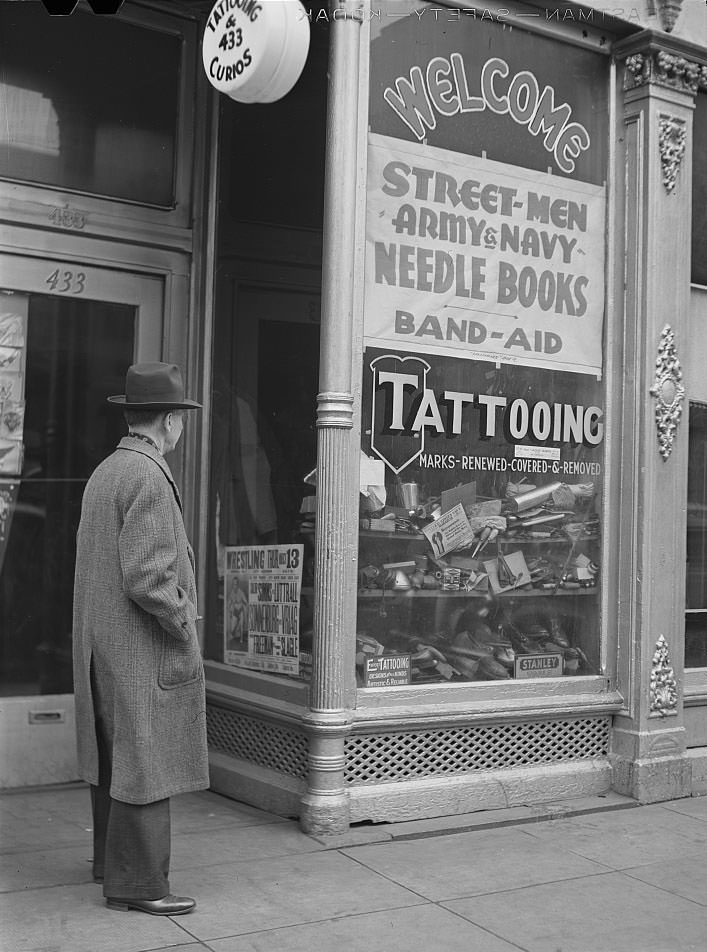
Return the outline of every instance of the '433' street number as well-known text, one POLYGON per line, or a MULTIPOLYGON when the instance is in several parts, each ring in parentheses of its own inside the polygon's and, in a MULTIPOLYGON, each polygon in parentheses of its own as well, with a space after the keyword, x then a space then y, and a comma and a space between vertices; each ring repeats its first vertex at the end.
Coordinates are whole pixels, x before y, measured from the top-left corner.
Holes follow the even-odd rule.
POLYGON ((55 269, 44 281, 52 291, 59 293, 79 295, 85 291, 86 287, 86 274, 83 272, 76 272, 68 270, 55 269))

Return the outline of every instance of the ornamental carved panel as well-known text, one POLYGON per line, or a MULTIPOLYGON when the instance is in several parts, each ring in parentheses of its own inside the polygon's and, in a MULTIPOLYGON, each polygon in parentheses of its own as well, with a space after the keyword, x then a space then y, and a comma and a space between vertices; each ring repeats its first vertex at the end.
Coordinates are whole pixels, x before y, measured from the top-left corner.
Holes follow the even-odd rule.
POLYGON ((685 152, 687 137, 686 125, 684 121, 670 116, 660 116, 659 121, 659 148, 663 183, 668 193, 673 191, 685 152))
POLYGON ((657 641, 652 663, 650 686, 650 710, 649 717, 664 717, 677 714, 677 686, 674 671, 670 661, 668 645, 665 637, 661 634, 657 641))
POLYGON ((655 416, 659 451, 663 459, 667 461, 671 454, 682 412, 682 405, 686 391, 682 383, 682 369, 677 355, 674 332, 670 325, 666 325, 662 332, 656 362, 656 377, 649 393, 656 399, 655 416))

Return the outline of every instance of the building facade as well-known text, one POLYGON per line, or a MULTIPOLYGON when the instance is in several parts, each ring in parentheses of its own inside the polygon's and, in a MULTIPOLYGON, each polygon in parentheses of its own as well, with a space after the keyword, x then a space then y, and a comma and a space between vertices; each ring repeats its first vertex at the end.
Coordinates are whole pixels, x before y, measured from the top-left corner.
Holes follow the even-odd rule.
POLYGON ((0 151, 0 562, 2 787, 75 779, 70 661, 74 537, 84 480, 120 437, 121 423, 104 405, 134 359, 178 361, 205 412, 189 424, 174 464, 197 554, 213 789, 299 819, 308 832, 340 832, 353 823, 445 815, 618 790, 645 803, 701 793, 707 782, 706 410, 707 232, 707 8, 691 0, 607 9, 573 4, 511 6, 399 0, 303 5, 311 36, 307 63, 294 89, 277 102, 243 104, 212 89, 200 58, 211 3, 125 2, 116 16, 98 16, 81 4, 70 17, 49 17, 39 2, 0 5, 5 143, 0 151))

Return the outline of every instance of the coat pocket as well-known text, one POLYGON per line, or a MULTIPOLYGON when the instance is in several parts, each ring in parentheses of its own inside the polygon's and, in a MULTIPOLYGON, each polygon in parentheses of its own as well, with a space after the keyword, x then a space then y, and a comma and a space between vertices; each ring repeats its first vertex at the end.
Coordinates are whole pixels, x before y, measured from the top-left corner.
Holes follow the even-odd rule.
POLYGON ((158 675, 158 683, 160 687, 167 689, 182 686, 198 680, 202 677, 203 669, 202 657, 198 647, 191 644, 184 645, 177 642, 163 643, 158 675))

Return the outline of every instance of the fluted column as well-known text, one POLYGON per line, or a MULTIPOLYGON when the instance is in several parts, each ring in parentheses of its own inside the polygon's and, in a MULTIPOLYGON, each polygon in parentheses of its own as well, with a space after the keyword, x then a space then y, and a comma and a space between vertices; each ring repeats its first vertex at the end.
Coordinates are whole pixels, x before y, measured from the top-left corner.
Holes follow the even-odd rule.
POLYGON ((344 784, 344 746, 350 718, 346 706, 346 685, 353 659, 350 593, 355 584, 357 493, 352 481, 358 474, 358 455, 353 445, 352 334, 356 208, 359 63, 361 4, 340 0, 332 3, 327 126, 320 371, 317 424, 318 430, 317 476, 316 557, 314 596, 313 669, 310 693, 310 711, 304 722, 309 734, 309 776, 307 793, 302 802, 300 821, 304 830, 313 833, 336 833, 348 830, 349 810, 344 784))
POLYGON ((351 393, 320 393, 318 400, 318 472, 323 476, 318 480, 316 558, 318 576, 315 593, 315 629, 318 635, 317 650, 314 654, 310 702, 312 711, 341 711, 344 707, 344 653, 339 639, 346 636, 345 600, 342 596, 342 587, 350 560, 350 545, 347 518, 351 493, 348 436, 352 423, 353 399, 351 393))

